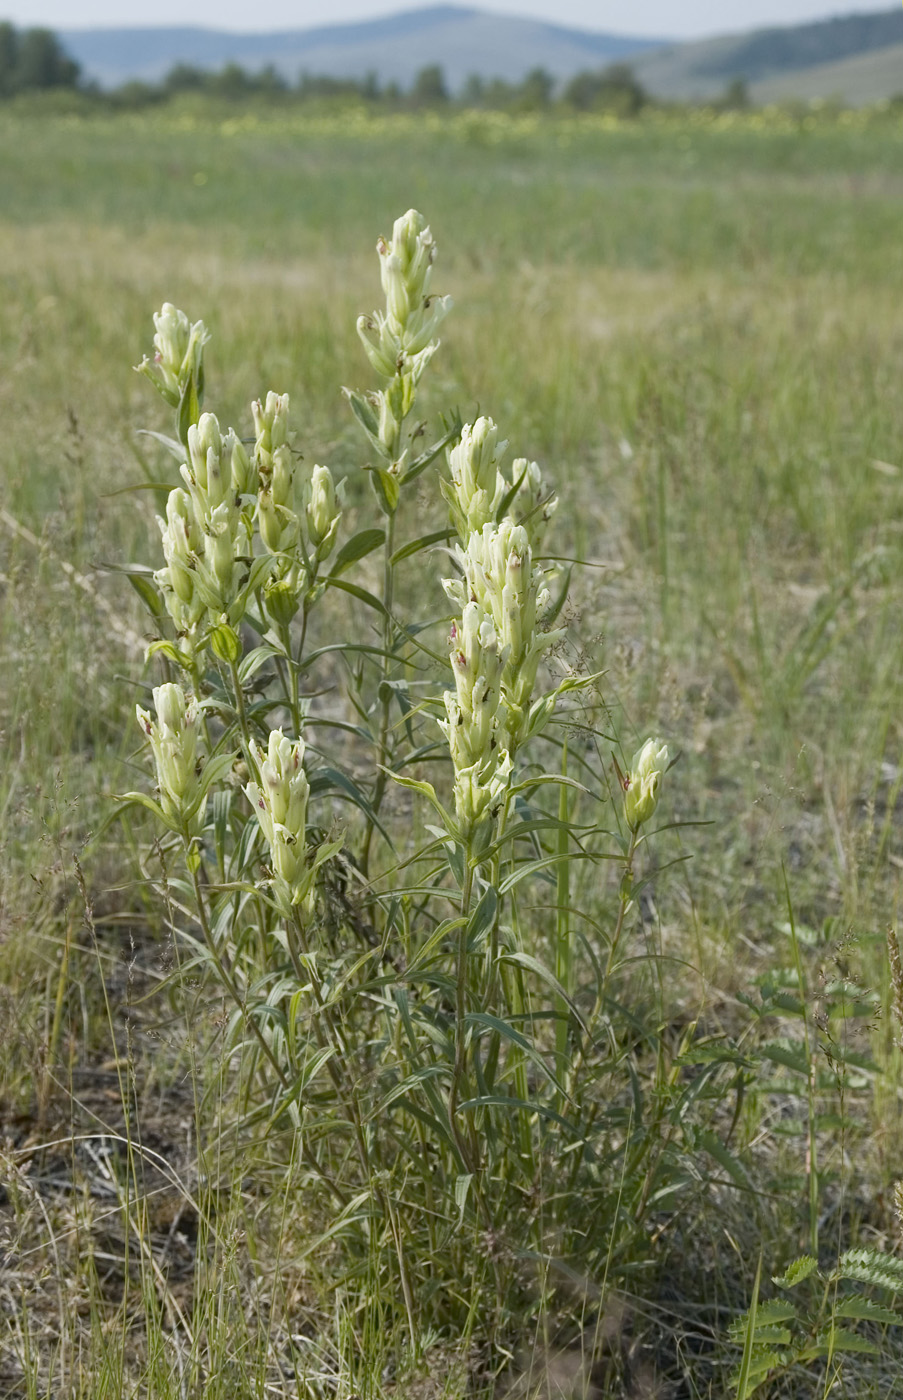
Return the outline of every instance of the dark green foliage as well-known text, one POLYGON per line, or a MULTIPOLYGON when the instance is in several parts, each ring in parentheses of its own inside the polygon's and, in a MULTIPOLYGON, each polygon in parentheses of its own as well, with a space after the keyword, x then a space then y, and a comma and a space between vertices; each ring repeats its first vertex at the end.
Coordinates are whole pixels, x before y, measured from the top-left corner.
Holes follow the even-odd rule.
POLYGON ((0 24, 0 97, 9 97, 21 92, 74 87, 78 84, 80 70, 79 65, 66 54, 56 36, 48 29, 40 28, 18 31, 7 21, 0 24))
POLYGON ((439 106, 447 103, 449 96, 442 70, 439 65, 428 65, 419 71, 415 79, 410 96, 411 103, 417 107, 439 106))
POLYGON ((576 75, 564 88, 564 101, 578 111, 607 110, 623 116, 635 115, 646 103, 648 97, 629 65, 616 64, 597 72, 585 71, 576 75))

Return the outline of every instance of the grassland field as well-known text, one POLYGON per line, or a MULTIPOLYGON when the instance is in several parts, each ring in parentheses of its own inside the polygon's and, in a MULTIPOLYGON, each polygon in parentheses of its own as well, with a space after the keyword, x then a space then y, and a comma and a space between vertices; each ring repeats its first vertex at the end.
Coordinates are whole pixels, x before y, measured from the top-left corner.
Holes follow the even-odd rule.
MULTIPOLYGON (((309 1264, 292 1263, 304 1207, 275 1261, 267 1165, 231 1146, 235 1204, 220 1206, 222 1253, 209 1263, 206 1388, 193 1390, 152 1347, 154 1307, 189 1308, 202 1266, 167 1194, 130 1224, 93 1131, 133 1136, 188 1174, 194 1132, 229 1100, 227 1074, 208 1065, 204 1091, 190 1090, 191 1042, 216 1043, 214 1012, 192 1029, 179 1002, 151 994, 170 968, 165 919, 135 873, 144 824, 102 826, 115 793, 148 784, 132 710, 149 676, 141 651, 149 627, 119 566, 159 563, 158 500, 142 484, 171 470, 141 429, 169 426, 134 367, 151 344, 151 313, 168 299, 211 327, 207 405, 247 433, 250 401, 270 388, 290 392, 297 444, 348 482, 350 526, 371 519, 359 442, 340 387, 370 384, 354 321, 380 300, 374 241, 410 205, 423 210, 440 244, 435 287, 455 297, 421 412, 491 413, 516 454, 538 459, 562 498, 549 550, 577 558, 568 625, 602 682, 610 726, 628 746, 656 731, 680 754, 663 799, 670 819, 693 824, 665 838, 662 873, 645 905, 646 934, 680 967, 663 996, 663 1021, 739 1027, 759 979, 789 969, 788 889, 813 995, 842 975, 862 991, 857 1047, 875 1065, 845 1092, 836 1135, 824 1128, 823 1241, 829 1252, 859 1241, 901 1247, 891 1188, 903 1173, 901 1067, 883 940, 900 919, 903 854, 903 395, 903 123, 891 113, 655 118, 635 123, 504 119, 233 118, 188 112, 114 118, 0 115, 0 1245, 0 1393, 13 1397, 352 1394, 355 1319, 334 1319, 332 1381, 304 1389, 273 1361, 279 1323, 255 1321, 255 1278, 280 1274, 285 1313, 307 1317, 314 1351, 324 1311, 309 1264), (127 1284, 129 1248, 160 1291, 127 1284)), ((632 1282, 632 1305, 647 1328, 683 1328, 662 1395, 727 1397, 731 1354, 718 1327, 746 1305, 760 1251, 773 1274, 806 1245, 805 1147, 760 1090, 744 1108, 742 1149, 756 1165, 756 1205, 739 1201, 705 1223, 725 1310, 696 1360, 685 1317, 697 1275, 675 1255, 632 1282)), ((895 1396, 903 1353, 891 1329, 844 1381, 796 1372, 763 1395, 895 1396)), ((442 1340, 412 1394, 449 1394, 461 1376, 440 1363, 442 1340)), ((376 1366, 367 1393, 402 1393, 376 1366)), ((425 585, 416 560, 402 586, 414 597, 425 585)), ((423 487, 420 504, 441 523, 441 501, 423 487)), ((596 751, 601 782, 610 752, 596 751)))

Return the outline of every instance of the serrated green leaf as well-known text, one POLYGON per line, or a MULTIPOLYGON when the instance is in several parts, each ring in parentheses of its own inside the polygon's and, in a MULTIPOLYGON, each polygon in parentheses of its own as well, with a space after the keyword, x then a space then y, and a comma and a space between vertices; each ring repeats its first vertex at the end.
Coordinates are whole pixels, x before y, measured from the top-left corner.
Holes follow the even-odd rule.
POLYGON ((896 1292, 903 1289, 903 1260, 878 1250, 861 1248, 846 1251, 841 1257, 834 1275, 837 1279, 846 1279, 875 1284, 896 1292))
POLYGON ((778 1299, 772 1299, 759 1304, 757 1312, 757 1320, 764 1325, 768 1325, 797 1319, 797 1311, 795 1305, 788 1300, 778 1299))
POLYGON ((881 1355, 881 1349, 875 1343, 855 1332, 847 1329, 834 1327, 819 1335, 814 1344, 800 1352, 800 1359, 814 1359, 821 1356, 831 1355, 837 1352, 850 1352, 874 1355, 881 1355))
POLYGON ((773 1281, 776 1286, 784 1288, 792 1288, 810 1276, 818 1267, 817 1260, 811 1256, 805 1255, 795 1260, 780 1277, 773 1277, 773 1281))
POLYGON ((843 1300, 834 1310, 835 1317, 872 1321, 878 1323, 893 1325, 903 1325, 903 1316, 865 1297, 855 1296, 843 1300))

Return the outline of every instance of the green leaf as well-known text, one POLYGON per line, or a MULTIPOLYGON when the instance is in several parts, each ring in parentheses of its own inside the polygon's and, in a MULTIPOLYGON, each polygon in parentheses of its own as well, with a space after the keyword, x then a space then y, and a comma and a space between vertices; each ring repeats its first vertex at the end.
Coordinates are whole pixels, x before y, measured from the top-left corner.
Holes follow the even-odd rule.
POLYGON ((542 1056, 528 1039, 504 1020, 485 1012, 474 1012, 466 1014, 465 1025, 479 1027, 497 1034, 520 1048, 536 1067, 549 1081, 561 1096, 566 1097, 564 1090, 542 1056))
POLYGON ((780 1299, 772 1299, 765 1302, 760 1302, 757 1309, 757 1325, 768 1326, 787 1321, 796 1320, 797 1316, 796 1306, 791 1302, 780 1299))
POLYGON ((200 406, 197 388, 193 374, 184 387, 178 410, 178 430, 181 441, 187 445, 187 434, 190 426, 197 424, 200 416, 200 406))
POLYGON ((339 550, 330 573, 330 578, 336 578, 345 572, 351 565, 370 554, 385 543, 385 531, 377 527, 360 531, 350 538, 339 550))
POLYGON ((804 1045, 800 1043, 780 1042, 776 1041, 762 1046, 758 1052, 763 1058, 788 1068, 809 1078, 809 1065, 804 1045))
POLYGON ((171 641, 160 639, 151 643, 147 648, 146 654, 148 659, 153 655, 160 654, 164 656, 174 664, 185 670, 190 670, 190 664, 186 656, 181 653, 171 641))
POLYGON ((241 656, 241 641, 236 631, 226 623, 219 623, 208 631, 207 638, 215 655, 227 665, 235 665, 241 656))
POLYGON ((467 940, 468 946, 471 951, 476 948, 492 927, 497 914, 499 901, 497 892, 493 886, 489 885, 470 917, 467 930, 467 940))
MULTIPOLYGON (((379 598, 365 589, 342 578, 329 576, 326 581, 328 586, 337 588, 355 597, 384 616, 388 616, 385 606, 379 598)), ((354 650, 354 648, 344 645, 335 649, 354 650)))
POLYGON ((394 515, 397 509, 400 495, 400 486, 398 477, 388 470, 380 467, 370 467, 369 471, 371 484, 378 503, 383 513, 389 516, 394 515))
POLYGON ((114 800, 121 804, 116 815, 122 815, 129 806, 138 805, 147 809, 168 829, 174 832, 179 832, 179 826, 167 817, 159 803, 146 794, 138 792, 130 792, 122 795, 115 795, 114 800))
POLYGON ((857 1295, 843 1300, 834 1310, 835 1317, 872 1321, 878 1323, 893 1325, 903 1325, 903 1316, 875 1302, 868 1298, 857 1295))
POLYGON ((410 557, 438 543, 447 542, 452 539, 454 533, 449 527, 419 537, 402 546, 391 555, 390 562, 393 566, 410 557))
POLYGON ((518 951, 501 954, 499 961, 522 966, 533 972, 549 985, 555 993, 569 1009, 585 1034, 589 1032, 575 1003, 555 976, 537 959, 531 955, 518 951))
POLYGON ((715 1133, 704 1128, 698 1134, 698 1142, 724 1169, 735 1183, 745 1189, 753 1189, 749 1175, 744 1167, 728 1149, 715 1133))
POLYGON ((817 1260, 811 1256, 805 1255, 795 1260, 780 1277, 773 1277, 773 1281, 776 1286, 787 1289, 792 1288, 810 1276, 818 1267, 817 1260))
POLYGON ((390 849, 395 850, 390 836, 369 801, 353 779, 339 769, 331 768, 321 768, 310 776, 310 794, 315 795, 324 791, 337 791, 344 794, 380 832, 385 839, 390 849))
POLYGON ((841 1257, 834 1275, 837 1279, 848 1279, 875 1284, 896 1292, 903 1289, 903 1260, 875 1249, 860 1248, 846 1251, 841 1257))
POLYGON ((581 1129, 544 1105, 501 1094, 488 1094, 470 1099, 458 1105, 458 1113, 493 1107, 503 1108, 509 1111, 525 1112, 531 1115, 535 1114, 544 1119, 554 1122, 576 1137, 581 1137, 581 1129))
POLYGON ((141 599, 153 617, 158 620, 164 615, 165 611, 159 592, 151 580, 143 573, 128 572, 126 576, 132 587, 141 599))
POLYGON ((410 1092, 425 1084, 426 1081, 438 1078, 447 1078, 451 1072, 450 1067, 443 1065, 428 1065, 395 1084, 367 1115, 365 1121, 371 1121, 380 1117, 383 1112, 397 1100, 406 1097, 410 1092))
POLYGON ((850 1352, 881 1356, 881 1348, 871 1341, 857 1333, 846 1329, 833 1327, 817 1336, 815 1343, 799 1352, 799 1360, 809 1360, 832 1355, 838 1352, 850 1352))
POLYGON ((755 1333, 762 1266, 762 1260, 760 1255, 753 1287, 752 1299, 747 1314, 743 1350, 737 1380, 737 1400, 746 1400, 752 1390, 750 1383, 755 1342, 755 1333))
POLYGON ((473 1178, 473 1174, 462 1174, 457 1176, 455 1184, 455 1201, 459 1211, 459 1227, 463 1223, 468 1195, 472 1184, 473 1178))
POLYGON ((412 461, 405 471, 402 479, 404 483, 411 481, 421 474, 439 455, 442 450, 453 441, 460 437, 462 426, 460 418, 456 412, 450 429, 438 441, 412 461))
POLYGON ((238 667, 238 676, 240 683, 244 686, 257 672, 266 660, 276 657, 280 657, 284 654, 278 649, 268 644, 261 644, 250 651, 243 657, 238 667))
POLYGON ((354 415, 362 427, 373 445, 382 456, 386 455, 385 448, 379 437, 379 422, 371 404, 365 396, 357 392, 345 388, 344 392, 354 415))
MULTIPOLYGON (((186 457, 185 446, 177 440, 157 431, 144 429, 138 429, 136 435, 150 437, 162 445, 179 464, 185 463, 186 457)), ((165 483, 148 482, 148 486, 155 487, 162 486, 168 491, 172 489, 171 484, 165 483)))
POLYGON ((442 819, 449 831, 453 828, 451 819, 439 800, 433 785, 426 781, 407 778, 389 770, 385 770, 390 778, 401 786, 419 792, 428 799, 442 819))

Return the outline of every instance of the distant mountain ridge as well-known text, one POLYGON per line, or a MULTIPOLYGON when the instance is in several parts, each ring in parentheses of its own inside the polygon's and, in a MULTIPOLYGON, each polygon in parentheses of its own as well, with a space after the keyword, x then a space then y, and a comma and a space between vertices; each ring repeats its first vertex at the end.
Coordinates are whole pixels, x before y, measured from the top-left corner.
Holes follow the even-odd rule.
POLYGON ((470 75, 519 81, 532 69, 542 67, 560 82, 580 71, 627 60, 651 95, 665 99, 711 99, 737 78, 746 80, 755 101, 836 96, 853 103, 871 102, 903 92, 903 7, 681 43, 588 31, 451 4, 440 4, 366 21, 271 33, 233 33, 195 27, 126 29, 64 30, 59 35, 67 51, 80 63, 86 76, 109 88, 134 78, 157 83, 179 62, 211 71, 232 62, 252 71, 271 65, 292 83, 301 73, 361 79, 374 72, 380 81, 409 86, 421 67, 439 63, 452 90, 459 90, 470 75))
POLYGON ((519 81, 532 68, 542 66, 557 78, 565 78, 585 67, 598 67, 660 47, 662 40, 598 33, 527 19, 493 14, 470 7, 439 5, 361 22, 271 33, 233 33, 195 27, 165 28, 64 30, 59 33, 67 51, 81 64, 86 76, 109 88, 131 79, 157 82, 178 62, 212 70, 232 62, 254 71, 270 64, 291 82, 303 71, 318 75, 361 78, 374 71, 381 80, 408 84, 421 67, 439 62, 452 88, 460 87, 471 73, 519 81))
POLYGON ((703 99, 713 97, 734 79, 744 78, 755 101, 770 101, 794 98, 838 98, 854 104, 878 101, 903 91, 903 65, 897 61, 903 41, 903 7, 894 10, 844 16, 787 27, 774 27, 667 46, 652 53, 639 55, 634 65, 641 82, 655 95, 667 99, 703 99))
POLYGON ((753 32, 738 41, 731 62, 741 67, 748 82, 758 81, 782 71, 801 69, 844 60, 858 54, 903 43, 903 8, 893 11, 870 14, 856 14, 785 28, 773 27, 753 32))

